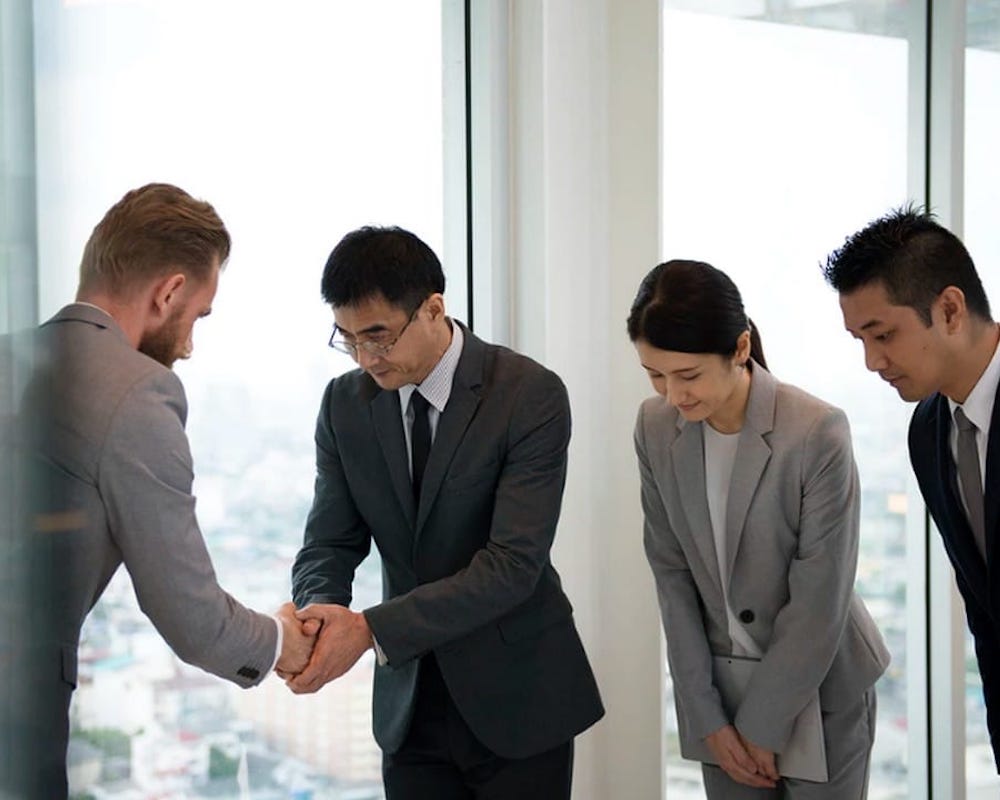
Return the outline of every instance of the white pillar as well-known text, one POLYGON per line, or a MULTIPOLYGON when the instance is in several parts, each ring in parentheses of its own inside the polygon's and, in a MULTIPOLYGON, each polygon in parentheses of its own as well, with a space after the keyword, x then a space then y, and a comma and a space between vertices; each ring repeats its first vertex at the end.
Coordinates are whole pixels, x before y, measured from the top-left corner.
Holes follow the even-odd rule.
POLYGON ((631 432, 639 401, 650 391, 626 336, 624 323, 639 280, 658 261, 659 199, 659 3, 655 0, 510 0, 510 117, 511 344, 558 371, 568 386, 574 417, 569 476, 554 559, 577 611, 577 621, 596 670, 607 710, 607 717, 578 741, 575 797, 584 800, 618 797, 651 800, 662 796, 662 647, 653 583, 642 549, 638 481, 631 432))

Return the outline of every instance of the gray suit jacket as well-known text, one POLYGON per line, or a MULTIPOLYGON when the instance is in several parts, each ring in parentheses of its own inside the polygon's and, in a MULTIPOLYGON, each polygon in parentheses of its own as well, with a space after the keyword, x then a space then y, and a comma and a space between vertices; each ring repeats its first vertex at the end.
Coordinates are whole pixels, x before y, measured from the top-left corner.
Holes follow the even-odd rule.
MULTIPOLYGON (((244 687, 259 683, 272 664, 278 639, 274 619, 247 609, 219 587, 195 515, 192 461, 185 432, 186 402, 181 382, 170 370, 135 350, 112 318, 93 307, 73 303, 41 327, 32 342, 35 365, 23 399, 20 428, 30 465, 24 552, 36 592, 16 630, 33 652, 33 663, 44 667, 43 692, 59 699, 36 715, 41 737, 50 736, 44 755, 48 771, 61 773, 65 754, 68 702, 77 678, 77 649, 81 625, 121 563, 128 569, 141 607, 179 658, 244 687)), ((38 796, 57 797, 65 791, 56 790, 38 796)))
POLYGON ((293 596, 298 606, 311 602, 350 604, 353 574, 375 541, 383 562, 384 602, 364 612, 390 663, 375 670, 373 723, 376 739, 385 752, 398 751, 410 727, 420 658, 434 652, 450 694, 474 734, 495 753, 508 758, 522 758, 561 745, 604 714, 597 687, 572 619, 572 609, 549 558, 563 492, 570 427, 568 397, 559 377, 522 355, 485 343, 467 331, 448 403, 441 415, 424 476, 419 504, 413 499, 398 391, 383 391, 359 369, 330 381, 317 422, 317 475, 314 501, 293 573, 293 596))
POLYGON ((818 688, 822 707, 829 711, 857 701, 887 667, 890 658, 880 635, 853 587, 857 562, 860 498, 847 421, 843 412, 777 379, 754 364, 746 421, 740 435, 728 501, 726 529, 728 562, 725 574, 720 576, 706 497, 702 423, 687 423, 661 396, 648 399, 641 406, 634 436, 642 480, 646 552, 655 575, 674 685, 682 748, 731 722, 754 743, 780 753, 789 736, 795 718, 818 688), (727 718, 712 680, 711 656, 732 653, 721 585, 725 580, 732 608, 765 653, 734 721, 727 718))

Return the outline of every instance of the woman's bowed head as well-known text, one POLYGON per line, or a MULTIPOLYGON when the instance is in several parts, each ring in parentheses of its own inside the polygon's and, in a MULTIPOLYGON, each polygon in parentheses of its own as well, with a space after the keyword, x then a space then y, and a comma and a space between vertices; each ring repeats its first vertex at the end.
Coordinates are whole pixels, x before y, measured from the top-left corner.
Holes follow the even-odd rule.
POLYGON ((737 432, 742 425, 750 385, 749 360, 766 369, 766 364, 757 330, 745 312, 739 290, 726 274, 702 261, 672 260, 660 264, 648 273, 641 284, 627 320, 627 330, 655 391, 676 407, 683 418, 691 422, 706 421, 722 433, 737 432))

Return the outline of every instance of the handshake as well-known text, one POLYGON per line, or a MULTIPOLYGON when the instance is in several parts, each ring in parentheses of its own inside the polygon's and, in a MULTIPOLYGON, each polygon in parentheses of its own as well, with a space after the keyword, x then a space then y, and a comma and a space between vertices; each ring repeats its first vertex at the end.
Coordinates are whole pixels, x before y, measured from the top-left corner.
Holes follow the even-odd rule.
POLYGON ((291 601, 281 606, 275 614, 281 625, 283 634, 281 652, 274 669, 293 693, 300 694, 313 693, 329 682, 346 673, 358 660, 365 651, 373 647, 373 638, 364 614, 353 612, 344 606, 328 604, 311 604, 298 610, 291 601))

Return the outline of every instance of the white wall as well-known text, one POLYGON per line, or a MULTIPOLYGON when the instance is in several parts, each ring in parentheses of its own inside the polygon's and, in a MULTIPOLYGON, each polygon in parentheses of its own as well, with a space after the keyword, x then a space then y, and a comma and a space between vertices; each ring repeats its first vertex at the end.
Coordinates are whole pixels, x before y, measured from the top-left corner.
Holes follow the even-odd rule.
POLYGON ((578 741, 575 797, 588 800, 616 797, 641 799, 662 797, 661 736, 662 651, 654 589, 641 546, 641 524, 632 430, 638 403, 650 391, 625 333, 624 322, 640 278, 657 262, 658 249, 659 189, 659 3, 655 0, 545 0, 512 0, 509 4, 509 138, 510 344, 555 369, 567 384, 575 417, 569 477, 553 560, 564 579, 607 706, 607 717, 578 741))

